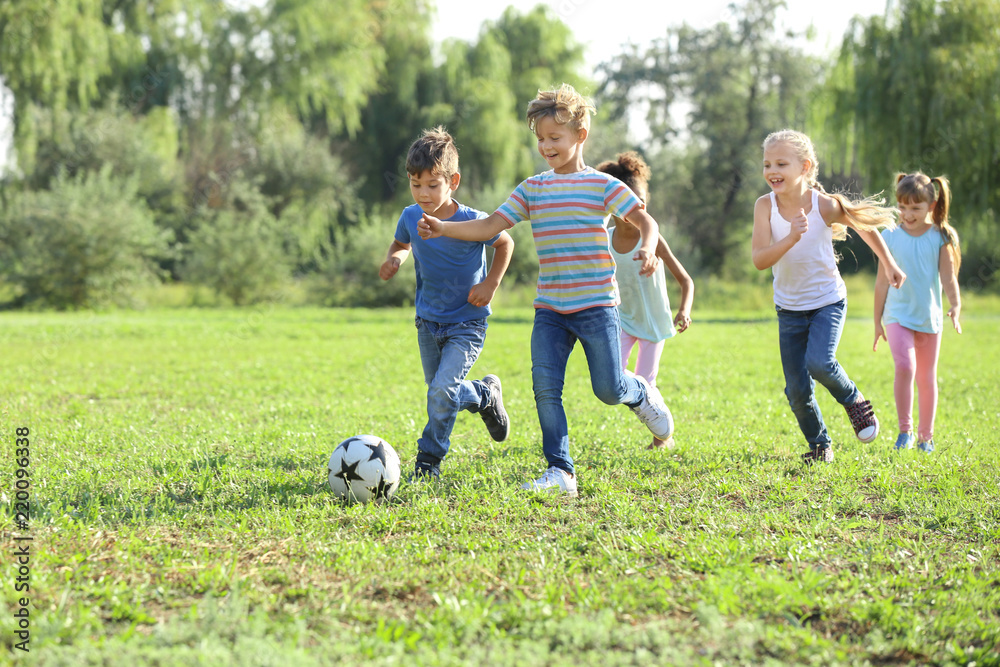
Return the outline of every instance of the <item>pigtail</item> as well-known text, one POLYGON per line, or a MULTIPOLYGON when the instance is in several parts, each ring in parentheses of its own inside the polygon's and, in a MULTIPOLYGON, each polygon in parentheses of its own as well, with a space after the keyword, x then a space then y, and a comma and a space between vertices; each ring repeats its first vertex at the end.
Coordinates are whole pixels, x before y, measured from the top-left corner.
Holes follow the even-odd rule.
MULTIPOLYGON (((855 229, 862 232, 873 231, 880 229, 891 229, 895 227, 894 210, 885 206, 885 200, 877 195, 858 200, 852 200, 842 193, 828 193, 818 181, 812 183, 815 189, 837 201, 855 229)), ((832 223, 831 228, 833 240, 838 241, 843 241, 847 239, 847 225, 840 223, 832 223)))
POLYGON ((957 276, 961 261, 961 250, 957 232, 949 222, 949 214, 951 199, 950 187, 946 177, 940 176, 929 179, 931 183, 936 185, 937 195, 936 203, 932 215, 933 223, 937 225, 948 245, 948 251, 951 255, 955 270, 957 276))

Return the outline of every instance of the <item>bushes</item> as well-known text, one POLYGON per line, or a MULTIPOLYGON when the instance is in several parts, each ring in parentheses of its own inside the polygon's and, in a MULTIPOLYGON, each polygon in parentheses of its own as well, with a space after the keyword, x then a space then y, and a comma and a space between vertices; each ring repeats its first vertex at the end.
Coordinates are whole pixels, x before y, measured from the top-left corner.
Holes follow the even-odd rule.
POLYGON ((238 179, 226 191, 227 200, 223 206, 212 208, 202 205, 193 215, 194 229, 190 234, 186 249, 187 258, 182 266, 181 275, 194 283, 208 286, 238 305, 255 302, 290 279, 289 261, 282 244, 282 231, 277 220, 268 209, 268 199, 250 184, 238 179))
POLYGON ((16 192, 10 195, 0 214, 0 278, 15 290, 14 305, 52 307, 59 309, 133 304, 136 288, 158 280, 157 261, 168 255, 168 236, 155 226, 151 212, 138 195, 136 180, 113 176, 109 168, 71 178, 62 175, 54 177, 51 190, 16 192))

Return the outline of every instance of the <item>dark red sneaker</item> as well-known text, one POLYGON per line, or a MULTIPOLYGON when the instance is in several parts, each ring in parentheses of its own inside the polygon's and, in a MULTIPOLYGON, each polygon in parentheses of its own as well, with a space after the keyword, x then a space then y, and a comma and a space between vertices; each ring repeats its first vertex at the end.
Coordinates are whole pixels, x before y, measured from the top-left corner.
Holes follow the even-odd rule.
POLYGON ((834 459, 834 455, 831 446, 828 445, 821 448, 811 450, 801 457, 804 463, 808 465, 818 462, 832 463, 834 459))
POLYGON ((879 432, 879 424, 870 401, 866 400, 861 400, 850 406, 844 406, 850 419, 856 435, 861 442, 867 443, 873 441, 877 436, 879 432))

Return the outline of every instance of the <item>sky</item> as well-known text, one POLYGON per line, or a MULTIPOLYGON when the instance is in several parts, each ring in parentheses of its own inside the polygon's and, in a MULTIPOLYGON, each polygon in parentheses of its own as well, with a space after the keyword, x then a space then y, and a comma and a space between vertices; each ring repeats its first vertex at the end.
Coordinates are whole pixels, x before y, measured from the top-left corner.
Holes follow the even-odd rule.
MULTIPOLYGON (((730 0, 619 0, 613 3, 606 0, 508 0, 496 3, 470 2, 466 0, 434 0, 437 8, 434 25, 434 37, 437 42, 452 38, 475 40, 484 21, 497 19, 507 7, 512 6, 525 13, 539 4, 547 5, 572 31, 579 42, 585 46, 587 63, 592 68, 621 52, 623 45, 630 43, 645 45, 665 35, 668 26, 679 26, 684 23, 696 28, 706 28, 729 16, 730 0), (628 11, 614 11, 618 7, 628 7, 628 11)), ((788 7, 779 17, 779 25, 800 32, 813 25, 816 31, 815 42, 803 45, 807 51, 819 55, 829 54, 838 46, 851 18, 858 14, 865 17, 886 12, 886 0, 785 0, 788 7)))

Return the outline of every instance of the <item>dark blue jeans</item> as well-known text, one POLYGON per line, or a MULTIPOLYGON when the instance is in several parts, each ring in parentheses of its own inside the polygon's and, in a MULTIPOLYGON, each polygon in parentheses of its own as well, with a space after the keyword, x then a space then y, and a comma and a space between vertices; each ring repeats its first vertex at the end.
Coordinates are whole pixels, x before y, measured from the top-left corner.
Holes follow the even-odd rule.
POLYGON ((437 463, 446 456, 450 445, 450 437, 458 412, 462 410, 478 412, 488 399, 486 387, 480 380, 470 381, 465 379, 477 359, 483 347, 488 321, 481 319, 458 323, 443 324, 424 320, 419 317, 415 320, 423 370, 427 387, 427 407, 428 421, 418 442, 418 460, 437 459, 428 463, 437 463))
POLYGON ((635 405, 645 399, 645 390, 638 380, 625 374, 621 363, 620 322, 617 307, 595 307, 564 315, 548 309, 536 309, 531 340, 533 390, 543 438, 543 451, 549 467, 557 467, 571 473, 575 471, 569 451, 568 423, 562 400, 562 395, 568 359, 578 339, 581 343, 587 358, 594 394, 603 402, 610 405, 622 404, 635 405))
POLYGON ((839 363, 835 355, 842 334, 847 307, 846 298, 835 303, 810 311, 793 311, 776 307, 779 327, 779 346, 786 385, 785 393, 800 428, 811 448, 826 447, 831 441, 814 394, 814 380, 826 387, 836 401, 845 406, 852 404, 861 398, 861 394, 839 363))

